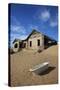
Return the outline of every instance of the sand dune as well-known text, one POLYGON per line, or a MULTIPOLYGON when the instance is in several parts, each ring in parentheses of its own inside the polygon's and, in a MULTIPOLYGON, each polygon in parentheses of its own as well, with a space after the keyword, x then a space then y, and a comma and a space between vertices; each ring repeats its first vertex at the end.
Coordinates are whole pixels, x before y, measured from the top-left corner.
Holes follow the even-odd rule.
POLYGON ((54 84, 58 83, 58 45, 54 45, 54 46, 49 47, 51 48, 46 49, 40 53, 36 52, 37 51, 27 50, 23 50, 17 53, 11 55, 11 86, 16 86, 31 85, 37 85, 50 84, 54 84), (45 62, 45 61, 49 61, 50 63, 50 67, 48 71, 41 75, 37 75, 32 73, 33 72, 29 72, 29 69, 33 67, 38 64, 45 62))

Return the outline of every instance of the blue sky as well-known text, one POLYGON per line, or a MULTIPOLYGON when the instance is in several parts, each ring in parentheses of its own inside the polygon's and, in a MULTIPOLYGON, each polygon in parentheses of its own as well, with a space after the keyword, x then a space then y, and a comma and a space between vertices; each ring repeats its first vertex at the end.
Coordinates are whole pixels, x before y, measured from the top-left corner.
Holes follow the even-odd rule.
POLYGON ((10 4, 10 15, 9 13, 10 21, 10 34, 11 44, 12 42, 15 38, 22 39, 28 38, 26 37, 31 33, 33 29, 37 29, 36 30, 41 32, 46 35, 56 40, 58 40, 58 7, 56 6, 49 6, 35 5, 28 5, 24 4, 26 5, 22 4, 10 4))

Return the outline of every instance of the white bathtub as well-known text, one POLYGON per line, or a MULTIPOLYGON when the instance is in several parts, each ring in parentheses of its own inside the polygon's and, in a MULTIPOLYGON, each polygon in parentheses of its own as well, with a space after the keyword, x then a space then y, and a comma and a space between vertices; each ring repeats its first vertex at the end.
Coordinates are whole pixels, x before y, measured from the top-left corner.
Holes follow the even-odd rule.
POLYGON ((35 67, 29 70, 29 71, 34 72, 37 74, 40 74, 48 69, 49 65, 49 62, 44 62, 44 63, 36 65, 35 67))

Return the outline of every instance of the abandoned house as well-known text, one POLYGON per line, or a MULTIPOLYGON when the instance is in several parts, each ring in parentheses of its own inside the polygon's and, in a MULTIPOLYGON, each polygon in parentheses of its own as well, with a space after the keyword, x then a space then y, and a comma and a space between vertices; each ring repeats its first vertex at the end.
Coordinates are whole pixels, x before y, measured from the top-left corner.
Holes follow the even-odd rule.
POLYGON ((35 30, 33 30, 25 40, 15 39, 13 42, 13 51, 16 52, 21 49, 23 48, 28 49, 37 50, 41 50, 41 51, 50 46, 54 44, 56 44, 58 43, 54 40, 50 38, 45 35, 44 35, 41 33, 35 30))

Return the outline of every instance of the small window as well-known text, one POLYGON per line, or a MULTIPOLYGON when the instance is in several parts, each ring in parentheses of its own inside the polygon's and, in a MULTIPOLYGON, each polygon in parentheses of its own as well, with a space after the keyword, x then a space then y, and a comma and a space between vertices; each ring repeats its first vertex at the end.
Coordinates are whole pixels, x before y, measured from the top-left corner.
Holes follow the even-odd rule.
POLYGON ((32 41, 30 41, 30 47, 32 47, 32 41))
POLYGON ((13 46, 16 48, 18 47, 17 43, 13 46))
POLYGON ((38 38, 37 43, 37 45, 40 46, 40 40, 38 38))

